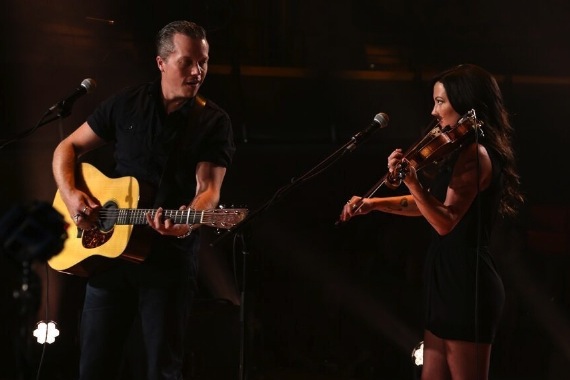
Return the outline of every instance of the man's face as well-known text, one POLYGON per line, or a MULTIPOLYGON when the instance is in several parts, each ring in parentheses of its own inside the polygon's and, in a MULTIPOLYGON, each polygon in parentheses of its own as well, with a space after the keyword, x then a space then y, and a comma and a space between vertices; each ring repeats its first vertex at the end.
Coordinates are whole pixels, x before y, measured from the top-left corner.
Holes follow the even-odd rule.
POLYGON ((208 71, 209 47, 208 42, 204 39, 194 39, 182 34, 175 34, 173 38, 174 51, 164 59, 161 56, 157 57, 157 63, 162 75, 162 89, 165 100, 187 99, 195 96, 204 80, 208 71))

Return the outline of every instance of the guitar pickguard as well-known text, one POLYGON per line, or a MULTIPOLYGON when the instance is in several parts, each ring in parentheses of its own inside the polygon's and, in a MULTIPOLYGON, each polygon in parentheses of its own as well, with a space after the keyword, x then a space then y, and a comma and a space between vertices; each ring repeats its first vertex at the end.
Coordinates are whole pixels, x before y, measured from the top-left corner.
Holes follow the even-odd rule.
POLYGON ((98 229, 89 230, 83 231, 82 238, 82 246, 87 249, 93 249, 101 246, 111 239, 113 233, 113 229, 107 232, 103 232, 98 229))

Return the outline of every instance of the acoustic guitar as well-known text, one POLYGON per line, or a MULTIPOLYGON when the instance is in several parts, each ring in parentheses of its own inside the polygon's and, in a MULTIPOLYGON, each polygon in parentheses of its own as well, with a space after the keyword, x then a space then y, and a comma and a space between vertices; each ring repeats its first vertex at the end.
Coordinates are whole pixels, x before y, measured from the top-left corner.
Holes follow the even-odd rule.
MULTIPOLYGON (((91 230, 76 229, 77 234, 69 234, 62 251, 48 260, 49 266, 57 271, 82 276, 88 276, 101 267, 101 260, 119 258, 135 262, 143 262, 149 254, 148 235, 154 232, 150 227, 141 227, 147 224, 145 214, 155 215, 157 209, 137 209, 140 196, 140 186, 136 178, 132 177, 109 178, 92 165, 87 163, 81 163, 78 169, 77 186, 91 196, 100 201, 102 205, 97 214, 97 227, 91 230)), ((229 229, 243 220, 249 211, 244 208, 220 208, 207 210, 164 210, 164 216, 171 219, 178 224, 199 224, 220 229, 229 229)), ((67 226, 75 226, 58 190, 53 201, 53 207, 64 217, 67 226)))

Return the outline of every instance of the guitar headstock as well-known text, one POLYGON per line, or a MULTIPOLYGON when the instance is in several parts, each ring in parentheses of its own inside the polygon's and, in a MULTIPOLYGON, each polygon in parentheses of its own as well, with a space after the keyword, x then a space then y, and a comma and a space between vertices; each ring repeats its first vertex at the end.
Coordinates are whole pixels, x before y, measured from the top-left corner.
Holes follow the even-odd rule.
POLYGON ((212 227, 222 229, 229 229, 233 227, 239 223, 244 220, 248 213, 248 209, 244 208, 219 208, 215 209, 209 210, 204 213, 203 224, 212 227))

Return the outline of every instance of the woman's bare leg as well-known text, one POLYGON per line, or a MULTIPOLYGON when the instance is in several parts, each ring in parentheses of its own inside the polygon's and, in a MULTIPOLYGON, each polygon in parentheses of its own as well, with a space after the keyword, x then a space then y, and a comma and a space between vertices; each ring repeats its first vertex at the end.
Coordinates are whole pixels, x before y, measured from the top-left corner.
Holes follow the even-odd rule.
POLYGON ((444 340, 436 336, 432 333, 426 330, 424 333, 424 339, 423 362, 421 380, 450 380, 451 378, 450 371, 447 362, 446 346, 444 340))
POLYGON ((490 362, 491 344, 487 344, 453 340, 444 340, 446 354, 448 367, 454 380, 488 380, 488 375, 490 362))
POLYGON ((447 340, 439 338, 429 331, 425 331, 424 336, 424 352, 422 372, 422 380, 487 380, 490 363, 491 344, 476 343, 456 340, 447 340))

